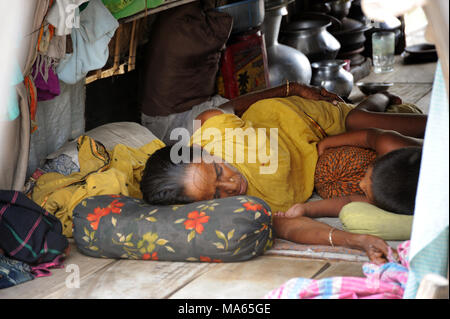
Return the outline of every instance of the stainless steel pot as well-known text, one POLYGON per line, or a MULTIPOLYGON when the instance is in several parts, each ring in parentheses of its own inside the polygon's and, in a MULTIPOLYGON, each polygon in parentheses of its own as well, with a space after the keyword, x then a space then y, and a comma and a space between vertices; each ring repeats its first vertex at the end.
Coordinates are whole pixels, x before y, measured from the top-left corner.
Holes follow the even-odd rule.
POLYGON ((352 90, 353 86, 353 75, 342 68, 346 63, 342 60, 323 60, 325 61, 316 62, 311 64, 312 70, 312 75, 311 84, 315 86, 319 86, 324 88, 329 91, 339 95, 339 96, 347 98, 350 94, 352 90))
POLYGON ((327 27, 331 26, 331 22, 320 20, 307 19, 292 22, 286 25, 286 28, 282 30, 279 42, 295 48, 306 55, 311 62, 320 61, 326 59, 335 59, 341 47, 340 43, 327 31, 327 27))
POLYGON ((291 47, 278 43, 278 37, 282 16, 287 14, 286 5, 275 5, 271 7, 268 7, 266 2, 266 9, 264 21, 261 28, 265 38, 269 71, 269 82, 271 87, 277 86, 287 82, 285 80, 307 84, 309 84, 311 79, 311 66, 307 57, 299 51, 291 47))

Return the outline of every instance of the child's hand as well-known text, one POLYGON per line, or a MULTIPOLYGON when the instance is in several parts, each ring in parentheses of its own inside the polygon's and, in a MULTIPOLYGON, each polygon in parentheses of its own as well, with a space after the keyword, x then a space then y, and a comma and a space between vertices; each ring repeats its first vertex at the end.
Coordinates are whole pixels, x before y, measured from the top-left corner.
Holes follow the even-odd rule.
POLYGON ((303 204, 298 203, 294 205, 285 212, 278 211, 273 215, 277 217, 294 218, 304 216, 306 216, 306 212, 304 204, 303 204))

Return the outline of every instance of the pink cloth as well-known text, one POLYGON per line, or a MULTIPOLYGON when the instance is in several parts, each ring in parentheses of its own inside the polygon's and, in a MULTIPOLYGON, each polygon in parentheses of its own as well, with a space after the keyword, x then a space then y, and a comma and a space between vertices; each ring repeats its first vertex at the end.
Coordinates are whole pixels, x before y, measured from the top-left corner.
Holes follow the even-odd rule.
POLYGON ((333 277, 317 280, 302 278, 293 278, 278 288, 271 291, 264 297, 267 299, 371 299, 402 299, 408 276, 409 265, 408 260, 409 246, 410 242, 406 241, 399 245, 397 249, 399 257, 399 261, 395 260, 392 255, 388 256, 389 262, 382 265, 378 265, 371 263, 365 263, 363 266, 363 271, 366 277, 333 277))
POLYGON ((64 255, 59 255, 59 256, 55 258, 52 262, 44 263, 31 267, 31 272, 34 276, 35 278, 40 277, 44 277, 51 276, 52 274, 50 270, 52 268, 64 268, 64 264, 63 263, 64 259, 64 255))

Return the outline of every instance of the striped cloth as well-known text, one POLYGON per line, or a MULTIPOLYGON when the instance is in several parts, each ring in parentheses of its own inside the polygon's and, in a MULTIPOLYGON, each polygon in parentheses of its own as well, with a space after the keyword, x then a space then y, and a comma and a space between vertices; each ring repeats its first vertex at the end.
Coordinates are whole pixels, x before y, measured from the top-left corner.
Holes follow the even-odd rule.
POLYGON ((0 190, 0 247, 4 252, 6 256, 32 265, 36 265, 55 261, 55 258, 62 254, 68 245, 68 241, 62 234, 62 227, 61 222, 23 194, 22 192, 6 190, 0 190))
POLYGON ((295 278, 291 279, 278 288, 271 291, 263 298, 268 299, 402 299, 408 276, 409 263, 408 265, 409 240, 400 244, 397 249, 399 256, 399 263, 392 256, 389 256, 389 262, 380 266, 372 263, 365 263, 363 266, 363 271, 366 277, 333 277, 316 280, 304 278, 295 278))
POLYGON ((429 114, 426 128, 417 194, 411 238, 411 252, 410 259, 411 269, 405 293, 405 299, 411 299, 416 297, 417 291, 424 276, 431 273, 446 277, 448 276, 449 244, 449 104, 441 65, 440 61, 437 65, 432 91, 429 114))

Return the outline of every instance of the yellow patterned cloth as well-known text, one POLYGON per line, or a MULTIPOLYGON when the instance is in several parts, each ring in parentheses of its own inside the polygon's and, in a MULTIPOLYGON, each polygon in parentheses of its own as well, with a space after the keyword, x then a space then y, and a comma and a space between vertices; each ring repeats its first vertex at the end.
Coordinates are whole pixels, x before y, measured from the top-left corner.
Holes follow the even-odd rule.
POLYGON ((139 185, 143 169, 149 156, 157 150, 165 146, 163 142, 157 139, 139 148, 133 148, 120 144, 116 145, 111 151, 107 151, 103 146, 87 136, 81 136, 78 140, 78 152, 80 167, 80 171, 67 176, 53 172, 42 175, 38 180, 33 190, 31 198, 49 212, 56 216, 61 222, 63 226, 63 234, 68 237, 72 237, 72 211, 83 199, 97 195, 119 194, 139 198, 143 198, 139 185))
POLYGON ((285 211, 295 203, 304 202, 311 196, 314 186, 314 174, 318 155, 316 147, 317 142, 324 138, 324 132, 328 135, 335 135, 345 132, 345 118, 353 107, 342 102, 338 106, 322 101, 314 101, 294 96, 286 98, 277 98, 261 100, 253 104, 240 118, 232 114, 223 114, 212 117, 203 123, 202 127, 194 132, 190 142, 200 145, 212 154, 220 157, 238 169, 246 178, 248 182, 248 188, 247 195, 259 197, 266 201, 273 211, 285 211), (270 157, 270 161, 265 160, 263 155, 270 157), (276 135, 278 140, 269 140, 276 135), (242 155, 242 161, 237 157, 242 155), (265 145, 260 142, 265 140, 265 145))

